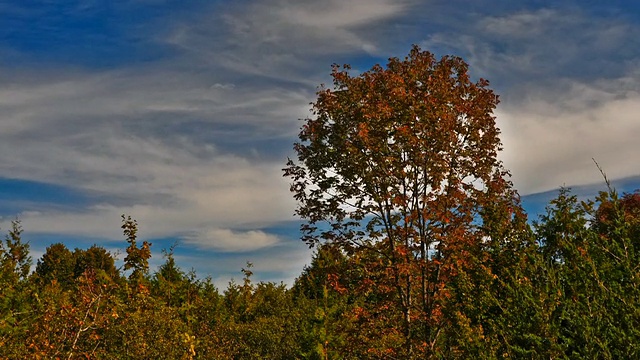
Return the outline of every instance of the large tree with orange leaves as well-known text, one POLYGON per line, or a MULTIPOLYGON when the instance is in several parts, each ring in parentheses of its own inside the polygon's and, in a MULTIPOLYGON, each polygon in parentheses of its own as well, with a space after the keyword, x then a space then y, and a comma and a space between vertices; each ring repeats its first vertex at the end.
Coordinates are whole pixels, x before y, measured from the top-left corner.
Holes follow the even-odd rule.
MULTIPOLYGON (((333 88, 320 87, 312 110, 313 116, 305 120, 299 135, 300 141, 294 145, 298 161, 289 160, 284 172, 292 181, 291 189, 299 205, 295 213, 307 221, 302 226, 303 240, 312 246, 320 242, 330 242, 338 245, 360 265, 368 276, 357 288, 364 294, 378 294, 376 304, 389 309, 383 316, 389 323, 402 324, 397 331, 383 325, 379 333, 389 341, 380 341, 386 349, 370 349, 410 357, 420 347, 433 352, 443 325, 442 301, 448 296, 447 283, 471 264, 470 258, 481 255, 494 234, 500 231, 520 212, 517 197, 497 156, 501 146, 493 112, 499 100, 483 78, 473 83, 468 73, 468 66, 461 58, 448 56, 439 59, 415 46, 405 59, 391 58, 386 67, 378 65, 359 75, 351 75, 349 65, 333 66, 333 88)), ((364 309, 357 317, 381 318, 379 311, 364 309)))

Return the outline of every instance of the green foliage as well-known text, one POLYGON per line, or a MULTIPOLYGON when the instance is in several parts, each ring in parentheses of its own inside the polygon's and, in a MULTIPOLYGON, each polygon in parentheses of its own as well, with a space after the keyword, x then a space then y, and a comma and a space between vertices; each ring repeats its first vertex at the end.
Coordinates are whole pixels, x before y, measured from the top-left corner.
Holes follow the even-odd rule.
POLYGON ((120 278, 119 272, 115 266, 115 260, 114 256, 101 246, 94 245, 85 250, 79 249, 75 249, 73 254, 75 261, 74 270, 74 274, 77 278, 86 271, 90 269, 96 272, 97 276, 106 278, 118 282, 120 278))
POLYGON ((29 255, 29 244, 22 241, 22 229, 20 221, 16 220, 12 222, 12 227, 6 235, 4 243, 0 241, 0 269, 2 277, 4 280, 14 284, 21 280, 25 280, 29 273, 32 259, 29 255))
POLYGON ((535 227, 542 247, 547 290, 552 306, 551 322, 556 331, 557 341, 568 358, 600 358, 604 359, 631 358, 638 356, 639 351, 640 330, 636 325, 640 319, 640 294, 637 249, 638 245, 637 230, 638 217, 636 212, 634 195, 625 195, 621 201, 615 191, 602 192, 595 201, 580 202, 564 188, 535 227))
POLYGON ((21 223, 17 220, 12 222, 12 226, 5 238, 4 242, 0 242, 0 349, 6 347, 13 352, 14 344, 13 345, 14 334, 22 333, 28 329, 30 323, 26 320, 30 315, 31 310, 28 301, 33 295, 33 289, 28 282, 28 275, 32 259, 29 255, 29 244, 22 241, 22 230, 21 223))
POLYGON ((142 282, 148 273, 149 269, 148 261, 151 256, 151 250, 150 252, 151 243, 144 241, 141 247, 138 248, 137 243, 137 238, 138 226, 137 221, 132 219, 131 216, 125 216, 123 213, 122 218, 122 225, 121 227, 129 245, 126 250, 127 255, 124 260, 124 270, 133 270, 129 276, 129 280, 138 283, 142 282))
POLYGON ((154 275, 151 282, 152 294, 158 298, 164 300, 168 306, 179 306, 184 303, 189 303, 191 299, 189 294, 193 284, 193 279, 187 277, 185 273, 177 267, 173 253, 175 246, 174 244, 169 251, 163 250, 165 261, 154 275))
POLYGON ((119 282, 120 277, 119 272, 115 266, 115 260, 112 254, 102 247, 95 245, 86 250, 76 248, 72 253, 63 243, 56 243, 49 246, 46 250, 41 259, 38 260, 32 280, 41 285, 45 285, 55 281, 60 284, 63 289, 70 290, 75 284, 75 280, 83 275, 88 270, 94 272, 97 277, 114 281, 119 282))
POLYGON ((311 355, 318 359, 335 358, 347 358, 347 354, 352 353, 354 344, 348 342, 349 332, 353 326, 349 320, 350 312, 355 310, 364 299, 357 299, 347 291, 347 287, 357 284, 354 272, 356 267, 339 248, 331 244, 325 244, 318 247, 311 263, 296 280, 292 288, 292 293, 297 304, 306 310, 308 316, 306 333, 308 334, 308 341, 313 345, 311 355))
POLYGON ((62 243, 56 243, 48 246, 42 258, 37 261, 35 273, 38 282, 42 285, 48 284, 55 280, 58 283, 65 289, 70 289, 76 277, 75 270, 75 259, 72 252, 62 243))

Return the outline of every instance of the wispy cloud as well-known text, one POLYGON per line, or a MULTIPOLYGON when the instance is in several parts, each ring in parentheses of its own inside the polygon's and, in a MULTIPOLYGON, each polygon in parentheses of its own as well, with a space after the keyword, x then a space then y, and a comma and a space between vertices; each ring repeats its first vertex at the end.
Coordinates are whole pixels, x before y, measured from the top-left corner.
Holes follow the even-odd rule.
MULTIPOLYGON (((280 172, 299 127, 297 119, 307 117, 317 84, 330 81, 327 75, 331 62, 350 63, 365 69, 389 56, 404 56, 412 43, 420 43, 426 50, 463 56, 471 65, 472 74, 490 79, 503 99, 497 113, 505 145, 504 160, 513 173, 516 186, 524 193, 600 180, 590 158, 595 157, 611 177, 638 175, 628 162, 640 153, 635 136, 639 131, 637 118, 640 89, 640 26, 627 18, 586 11, 574 4, 540 7, 522 2, 496 5, 492 2, 461 2, 369 0, 203 2, 196 0, 175 5, 170 2, 144 0, 120 3, 107 8, 96 2, 76 2, 63 8, 64 16, 40 16, 55 10, 55 6, 30 7, 0 4, 0 14, 13 24, 0 32, 5 41, 0 47, 0 90, 0 177, 54 184, 88 195, 76 208, 24 203, 21 218, 30 233, 120 240, 120 213, 130 214, 139 220, 142 234, 150 238, 184 238, 185 245, 227 254, 251 255, 260 250, 271 269, 284 270, 282 249, 288 249, 286 263, 299 265, 308 259, 308 251, 288 247, 291 240, 265 228, 291 219, 295 205, 280 172), (96 22, 106 14, 122 22, 116 24, 96 22)), ((234 256, 233 268, 243 263, 234 256)))
POLYGON ((280 242, 277 236, 271 235, 259 230, 241 231, 233 231, 229 229, 212 228, 210 229, 205 229, 194 234, 184 237, 187 244, 196 246, 202 249, 211 249, 226 252, 241 252, 252 251, 267 247, 274 246, 280 242))
POLYGON ((565 185, 582 185, 601 181, 601 175, 592 161, 594 157, 612 178, 620 178, 638 175, 638 170, 629 164, 640 152, 640 144, 634 138, 640 131, 640 78, 631 75, 627 77, 587 83, 565 80, 563 86, 550 89, 544 94, 532 94, 526 99, 512 105, 503 106, 498 113, 499 123, 504 132, 503 140, 506 150, 504 154, 505 161, 513 171, 515 184, 526 192, 537 192, 565 185))
POLYGON ((232 249, 231 244, 242 244, 237 250, 276 245, 275 237, 259 231, 226 232, 220 229, 247 227, 290 218, 294 206, 280 172, 288 147, 266 146, 277 139, 290 144, 298 128, 297 119, 306 117, 316 84, 309 86, 304 78, 325 72, 316 68, 312 74, 304 73, 317 61, 314 57, 340 53, 365 52, 376 48, 375 39, 368 38, 365 30, 406 10, 406 4, 384 0, 370 2, 352 1, 323 3, 276 1, 236 5, 224 8, 214 6, 198 16, 191 15, 171 22, 170 36, 154 39, 182 49, 181 55, 141 66, 137 64, 116 69, 78 70, 73 67, 23 71, 4 76, 0 94, 0 151, 10 155, 0 165, 0 170, 5 176, 60 184, 80 190, 102 194, 102 201, 77 211, 54 209, 29 210, 21 214, 31 231, 39 233, 64 233, 117 239, 119 215, 125 213, 135 216, 152 237, 179 236, 194 230, 199 236, 189 238, 191 242, 216 238, 209 246, 232 249), (296 79, 298 85, 248 78, 257 74, 271 78, 296 79), (238 140, 235 147, 228 146, 230 136, 238 140), (30 146, 15 146, 18 141, 30 146))
POLYGON ((396 18, 408 11, 411 2, 405 1, 375 0, 371 1, 357 0, 313 2, 309 1, 269 0, 238 6, 230 5, 227 11, 203 15, 201 20, 180 23, 164 40, 183 50, 190 61, 197 61, 238 73, 300 83, 309 86, 317 86, 318 63, 326 66, 331 63, 331 56, 336 54, 371 53, 378 51, 378 46, 375 28, 380 26, 382 22, 396 18))
POLYGON ((599 174, 591 159, 595 157, 613 178, 637 175, 637 170, 628 165, 629 158, 640 153, 640 148, 630 134, 638 133, 640 120, 637 115, 640 85, 640 48, 638 42, 640 26, 618 17, 595 17, 578 7, 569 5, 565 7, 530 9, 502 12, 497 15, 480 12, 461 21, 428 35, 422 46, 462 55, 469 62, 473 73, 490 79, 496 85, 502 101, 497 110, 498 123, 503 131, 502 139, 506 149, 501 156, 513 174, 516 187, 524 194, 555 188, 564 184, 575 185, 599 181, 599 174))

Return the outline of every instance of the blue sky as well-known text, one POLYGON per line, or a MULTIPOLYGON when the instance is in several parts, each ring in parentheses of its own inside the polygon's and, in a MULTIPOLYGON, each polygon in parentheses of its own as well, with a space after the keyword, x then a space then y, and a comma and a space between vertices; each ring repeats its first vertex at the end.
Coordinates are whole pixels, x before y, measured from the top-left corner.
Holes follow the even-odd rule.
POLYGON ((584 197, 605 188, 592 158, 596 159, 619 188, 628 192, 640 186, 640 140, 640 7, 631 1, 554 1, 330 0, 269 0, 213 1, 196 0, 50 1, 0 1, 0 154, 0 211, 2 230, 18 215, 37 259, 51 242, 64 241, 70 247, 88 247, 95 243, 122 254, 125 244, 119 227, 122 212, 139 220, 142 238, 153 241, 154 266, 162 262, 160 251, 178 240, 177 261, 186 270, 194 268, 200 277, 210 275, 222 288, 231 277, 238 279, 246 261, 254 262, 256 279, 291 282, 300 272, 312 253, 297 237, 297 221, 292 216, 295 206, 281 172, 303 118, 309 115, 309 105, 319 84, 328 82, 331 63, 350 63, 360 72, 393 56, 403 57, 414 43, 438 55, 461 55, 470 65, 473 76, 488 78, 501 99, 496 115, 505 149, 500 155, 532 214, 540 210, 560 185, 572 186, 584 197))

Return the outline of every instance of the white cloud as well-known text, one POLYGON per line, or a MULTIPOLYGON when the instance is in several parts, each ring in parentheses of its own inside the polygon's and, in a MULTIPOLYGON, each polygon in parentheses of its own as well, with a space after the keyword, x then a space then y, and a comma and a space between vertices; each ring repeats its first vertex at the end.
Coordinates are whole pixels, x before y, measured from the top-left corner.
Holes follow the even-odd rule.
POLYGON ((264 231, 255 230, 247 231, 233 231, 229 229, 211 228, 200 231, 195 234, 186 236, 184 239, 187 244, 194 245, 202 249, 211 249, 226 252, 243 252, 256 250, 277 245, 280 241, 277 236, 265 233, 264 231))
POLYGON ((0 86, 0 149, 4 155, 0 163, 0 176, 52 183, 98 195, 101 202, 73 211, 62 211, 56 208, 21 214, 30 232, 71 234, 120 239, 120 214, 127 213, 138 219, 149 237, 172 236, 210 224, 221 226, 248 226, 291 218, 294 205, 281 172, 287 154, 268 155, 269 149, 261 148, 262 152, 238 146, 221 149, 216 143, 242 138, 251 146, 251 139, 273 138, 288 142, 297 130, 297 119, 306 113, 307 100, 304 93, 283 88, 258 88, 256 92, 233 86, 210 89, 215 82, 188 74, 151 72, 118 71, 97 74, 71 73, 20 82, 20 74, 15 74, 7 86, 0 86))
POLYGON ((189 61, 221 67, 226 71, 252 76, 272 78, 278 81, 288 81, 310 86, 318 85, 319 64, 328 70, 330 64, 336 60, 333 56, 338 54, 378 52, 382 36, 376 30, 382 28, 384 23, 397 18, 408 11, 412 1, 370 0, 343 0, 311 1, 269 0, 248 3, 243 6, 229 6, 223 11, 213 11, 196 20, 191 19, 176 26, 170 34, 161 40, 182 50, 189 61))
POLYGON ((211 274, 213 282, 222 290, 226 288, 229 281, 233 279, 237 282, 241 282, 243 275, 240 270, 247 267, 246 262, 253 263, 253 273, 252 282, 267 281, 283 282, 289 285, 293 285, 295 278, 299 276, 304 266, 311 262, 311 251, 300 241, 294 242, 281 240, 276 246, 253 252, 216 253, 219 256, 212 256, 203 250, 201 255, 175 255, 177 263, 189 264, 187 270, 192 267, 200 270, 198 274, 211 274), (278 276, 273 274, 282 274, 278 276))
POLYGON ((569 186, 601 182, 602 178, 591 158, 596 159, 612 179, 638 175, 638 169, 631 165, 632 160, 640 155, 640 148, 635 138, 640 128, 640 120, 637 116, 640 88, 638 38, 640 27, 619 16, 595 16, 581 9, 568 6, 559 6, 552 8, 527 9, 514 12, 488 12, 466 17, 427 36, 422 47, 461 55, 466 59, 474 76, 486 77, 498 86, 496 91, 502 97, 496 113, 505 149, 500 156, 512 173, 515 186, 523 194, 547 190, 564 185, 569 186))
MULTIPOLYGON (((283 246, 282 239, 258 229, 290 218, 295 206, 281 173, 287 151, 270 145, 293 142, 299 125, 296 119, 306 117, 318 83, 326 81, 330 63, 354 61, 354 56, 403 56, 413 41, 409 33, 427 37, 422 48, 462 55, 471 65, 472 72, 501 85, 502 102, 496 115, 503 130, 505 164, 512 169, 516 186, 524 193, 601 180, 590 158, 595 157, 612 178, 638 174, 629 162, 640 154, 635 136, 640 132, 635 114, 639 114, 638 27, 614 16, 597 18, 578 9, 556 8, 509 12, 465 6, 414 0, 333 0, 319 1, 269 0, 226 3, 192 14, 182 11, 167 19, 142 26, 142 33, 127 34, 147 45, 170 46, 165 58, 140 64, 97 70, 59 67, 36 69, 29 65, 1 72, 0 84, 0 176, 53 183, 98 195, 99 201, 72 211, 47 208, 21 214, 27 232, 121 239, 120 214, 127 213, 139 220, 142 238, 189 236, 192 245, 223 251, 272 250, 283 246), (402 49, 400 54, 389 53, 389 48, 402 49)), ((265 269, 291 270, 309 255, 301 252, 264 256, 265 269)), ((20 59, 25 56, 14 49, 0 48, 0 54, 20 59)))
POLYGON ((378 0, 350 0, 346 1, 342 0, 331 0, 322 2, 310 2, 300 1, 294 2, 288 1, 275 8, 279 18, 285 19, 289 22, 301 26, 312 27, 320 29, 337 28, 352 28, 370 23, 387 18, 402 12, 406 9, 407 4, 400 1, 378 0))
POLYGON ((512 170, 516 187, 524 193, 540 192, 561 186, 582 185, 604 181, 592 159, 596 159, 611 179, 621 178, 638 175, 638 170, 632 163, 640 154, 640 144, 635 137, 640 131, 640 77, 631 77, 588 83, 567 80, 569 86, 550 89, 532 90, 526 100, 501 107, 498 112, 498 124, 502 128, 505 151, 502 155, 507 166, 512 170))
POLYGON ((558 6, 553 8, 528 9, 515 12, 501 12, 500 15, 491 14, 468 16, 433 33, 429 34, 422 44, 424 48, 441 50, 463 56, 472 65, 475 74, 515 85, 519 81, 534 81, 556 77, 567 77, 620 76, 629 70, 628 60, 637 58, 638 37, 640 30, 637 26, 619 17, 595 17, 579 8, 558 6))
POLYGON ((280 165, 263 166, 245 162, 239 164, 222 162, 218 164, 212 163, 209 168, 206 161, 200 165, 184 166, 163 166, 158 163, 140 165, 137 174, 133 174, 129 181, 115 179, 101 179, 98 173, 91 173, 96 179, 87 178, 93 187, 110 194, 112 203, 104 203, 72 211, 61 211, 57 209, 35 212, 26 212, 19 215, 30 232, 70 234, 120 239, 120 214, 128 214, 139 220, 145 237, 161 237, 174 236, 210 225, 241 227, 257 226, 291 218, 294 206, 286 181, 280 174, 280 165))
MULTIPOLYGON (((222 251, 246 251, 281 246, 279 238, 256 228, 291 219, 295 205, 281 171, 287 156, 286 147, 270 148, 271 143, 292 143, 299 126, 297 119, 306 117, 321 73, 328 72, 332 54, 371 52, 377 48, 376 39, 367 30, 405 10, 401 2, 382 0, 366 1, 356 0, 319 2, 278 1, 254 2, 210 8, 195 16, 182 12, 167 22, 154 22, 143 26, 138 35, 142 44, 151 44, 145 36, 156 33, 155 45, 170 44, 179 50, 160 60, 108 69, 73 68, 59 65, 37 69, 28 66, 0 74, 0 151, 4 155, 0 163, 0 176, 57 184, 97 196, 97 202, 71 210, 67 207, 28 208, 20 216, 28 233, 64 235, 94 239, 121 239, 120 214, 129 214, 139 221, 141 238, 187 237, 191 245, 222 251)), ((297 252, 296 256, 306 259, 307 255, 297 252)))
MULTIPOLYGON (((120 239, 120 213, 130 214, 137 219, 146 237, 178 236, 195 231, 202 236, 213 235, 206 229, 248 229, 243 232, 225 234, 236 240, 242 237, 256 242, 257 247, 274 245, 271 235, 249 230, 254 226, 290 219, 295 206, 281 173, 286 154, 272 157, 265 146, 259 149, 219 145, 244 139, 247 144, 264 140, 292 143, 298 128, 297 119, 307 116, 320 68, 310 74, 299 69, 315 67, 317 55, 371 51, 377 47, 375 39, 365 30, 406 11, 406 3, 386 0, 363 1, 297 2, 279 0, 236 5, 182 21, 174 18, 172 35, 163 39, 183 49, 181 56, 137 66, 95 71, 64 68, 16 71, 2 75, 0 93, 0 149, 5 156, 0 163, 0 176, 48 182, 100 195, 100 202, 72 211, 55 208, 24 212, 21 216, 31 232, 65 234, 120 239), (292 79, 300 85, 277 81, 263 81, 247 75, 257 73, 282 80, 292 79)), ((331 61, 322 64, 326 71, 331 61)))
POLYGON ((490 16, 485 18, 480 21, 480 27, 487 31, 491 35, 509 38, 522 38, 537 37, 551 31, 555 28, 565 26, 569 27, 574 26, 577 21, 576 17, 568 14, 560 14, 558 11, 545 8, 534 11, 523 12, 510 14, 503 16, 490 16))

